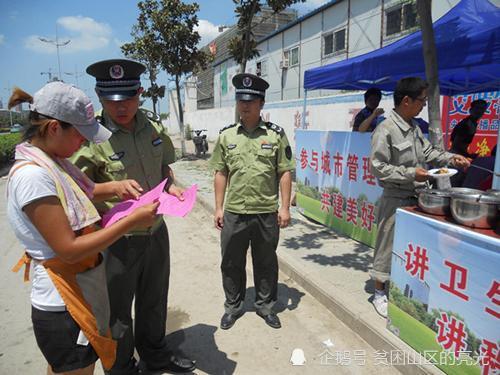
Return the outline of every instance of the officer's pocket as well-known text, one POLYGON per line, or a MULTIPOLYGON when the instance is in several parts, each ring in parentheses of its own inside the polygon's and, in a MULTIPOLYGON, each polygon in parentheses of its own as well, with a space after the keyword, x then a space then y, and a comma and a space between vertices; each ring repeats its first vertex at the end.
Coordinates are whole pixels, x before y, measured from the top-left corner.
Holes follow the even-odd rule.
POLYGON ((259 163, 263 164, 267 167, 269 167, 273 169, 273 171, 276 167, 276 155, 277 149, 275 148, 271 148, 273 149, 261 149, 257 151, 257 159, 259 163))
POLYGON ((125 179, 127 178, 126 167, 121 161, 116 161, 118 162, 113 162, 106 165, 106 169, 105 167, 107 173, 112 176, 113 180, 120 180, 125 179))
POLYGON ((239 151, 240 150, 228 150, 227 155, 227 163, 229 170, 231 170, 236 169, 241 167, 241 155, 239 151))
POLYGON ((158 158, 156 157, 160 158, 162 156, 162 152, 163 146, 162 148, 162 143, 161 143, 155 145, 153 141, 152 153, 153 157, 158 158))
POLYGON ((410 141, 405 141, 400 143, 393 145, 394 158, 393 162, 399 165, 404 165, 406 166, 414 163, 414 154, 412 145, 410 141))

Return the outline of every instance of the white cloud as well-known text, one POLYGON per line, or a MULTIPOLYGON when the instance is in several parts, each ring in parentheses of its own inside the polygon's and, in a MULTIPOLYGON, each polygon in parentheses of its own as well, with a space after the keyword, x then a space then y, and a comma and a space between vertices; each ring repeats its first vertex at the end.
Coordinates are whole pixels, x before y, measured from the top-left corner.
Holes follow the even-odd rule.
POLYGON ((20 12, 13 10, 15 11, 10 11, 8 14, 9 18, 12 20, 16 20, 19 13, 20 12))
MULTIPOLYGON (((86 51, 90 51, 103 48, 109 45, 111 39, 112 33, 111 27, 104 23, 100 23, 89 17, 75 16, 60 17, 57 21, 59 28, 59 34, 58 39, 60 44, 70 39, 70 43, 60 48, 60 52, 68 53, 86 51), (61 33, 61 29, 66 31, 61 33)), ((57 50, 54 44, 40 41, 40 37, 50 40, 55 41, 55 36, 46 37, 48 36, 30 35, 25 40, 25 47, 34 51, 44 53, 53 53, 57 50)))
POLYGON ((199 46, 203 47, 209 43, 219 35, 218 26, 213 24, 209 21, 205 20, 199 20, 199 23, 195 30, 200 34, 201 38, 199 44, 199 46))
POLYGON ((0 45, 2 45, 5 41, 5 35, 1 34, 0 35, 0 45))

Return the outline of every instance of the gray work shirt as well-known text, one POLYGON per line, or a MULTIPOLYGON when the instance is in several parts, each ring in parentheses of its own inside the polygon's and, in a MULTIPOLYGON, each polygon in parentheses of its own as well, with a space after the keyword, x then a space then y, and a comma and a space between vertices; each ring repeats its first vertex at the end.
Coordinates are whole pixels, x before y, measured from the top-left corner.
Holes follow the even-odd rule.
POLYGON ((426 186, 424 182, 416 182, 415 173, 417 167, 427 169, 428 163, 436 167, 446 166, 454 154, 435 149, 425 137, 414 119, 411 125, 398 115, 396 111, 392 110, 387 119, 378 125, 372 135, 371 143, 372 147, 371 154, 371 161, 372 173, 376 176, 384 190, 384 195, 403 198, 415 195, 415 189, 426 186))

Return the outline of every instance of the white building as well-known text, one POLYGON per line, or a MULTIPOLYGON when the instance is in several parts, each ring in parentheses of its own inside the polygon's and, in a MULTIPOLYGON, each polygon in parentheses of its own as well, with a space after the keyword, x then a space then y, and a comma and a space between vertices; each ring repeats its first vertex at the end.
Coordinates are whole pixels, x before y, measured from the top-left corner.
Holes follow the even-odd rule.
MULTIPOLYGON (((363 54, 382 47, 418 29, 418 20, 416 10, 416 0, 332 0, 323 6, 259 40, 260 56, 247 63, 247 72, 260 75, 270 83, 266 96, 266 104, 263 111, 263 117, 285 128, 290 140, 293 142, 293 130, 300 125, 304 102, 303 80, 306 70, 363 54)), ((234 89, 231 83, 232 77, 238 73, 238 65, 231 57, 214 65, 213 108, 200 110, 190 102, 197 99, 195 82, 186 85, 185 123, 190 125, 192 129, 207 128, 209 138, 214 139, 221 128, 234 121, 234 89)), ((362 92, 345 92, 318 90, 308 92, 306 125, 311 129, 350 130, 352 118, 364 106, 362 92)), ((458 0, 437 0, 432 2, 432 14, 434 22, 441 17, 460 1, 458 0)), ((392 107, 392 94, 382 99, 381 106, 388 112, 392 107)), ((171 122, 169 126, 172 133, 178 131, 175 113, 171 111, 171 122)), ((404 61, 399 61, 394 64, 404 64, 404 61)), ((427 118, 427 113, 422 113, 423 118, 427 118)))

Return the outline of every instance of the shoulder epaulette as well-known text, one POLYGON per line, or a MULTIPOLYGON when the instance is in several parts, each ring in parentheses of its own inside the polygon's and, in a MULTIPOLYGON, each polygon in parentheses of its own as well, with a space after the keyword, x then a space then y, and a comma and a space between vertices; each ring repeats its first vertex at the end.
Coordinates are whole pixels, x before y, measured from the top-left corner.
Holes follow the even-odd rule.
POLYGON ((274 131, 280 135, 282 136, 284 133, 284 129, 281 127, 275 124, 270 122, 267 122, 265 123, 268 128, 274 131))
POLYGON ((219 131, 219 135, 220 134, 224 131, 228 129, 236 126, 237 124, 235 123, 233 124, 231 124, 223 128, 219 131))
POLYGON ((157 122, 160 122, 161 120, 160 116, 151 111, 144 109, 141 108, 141 109, 149 120, 157 122))

